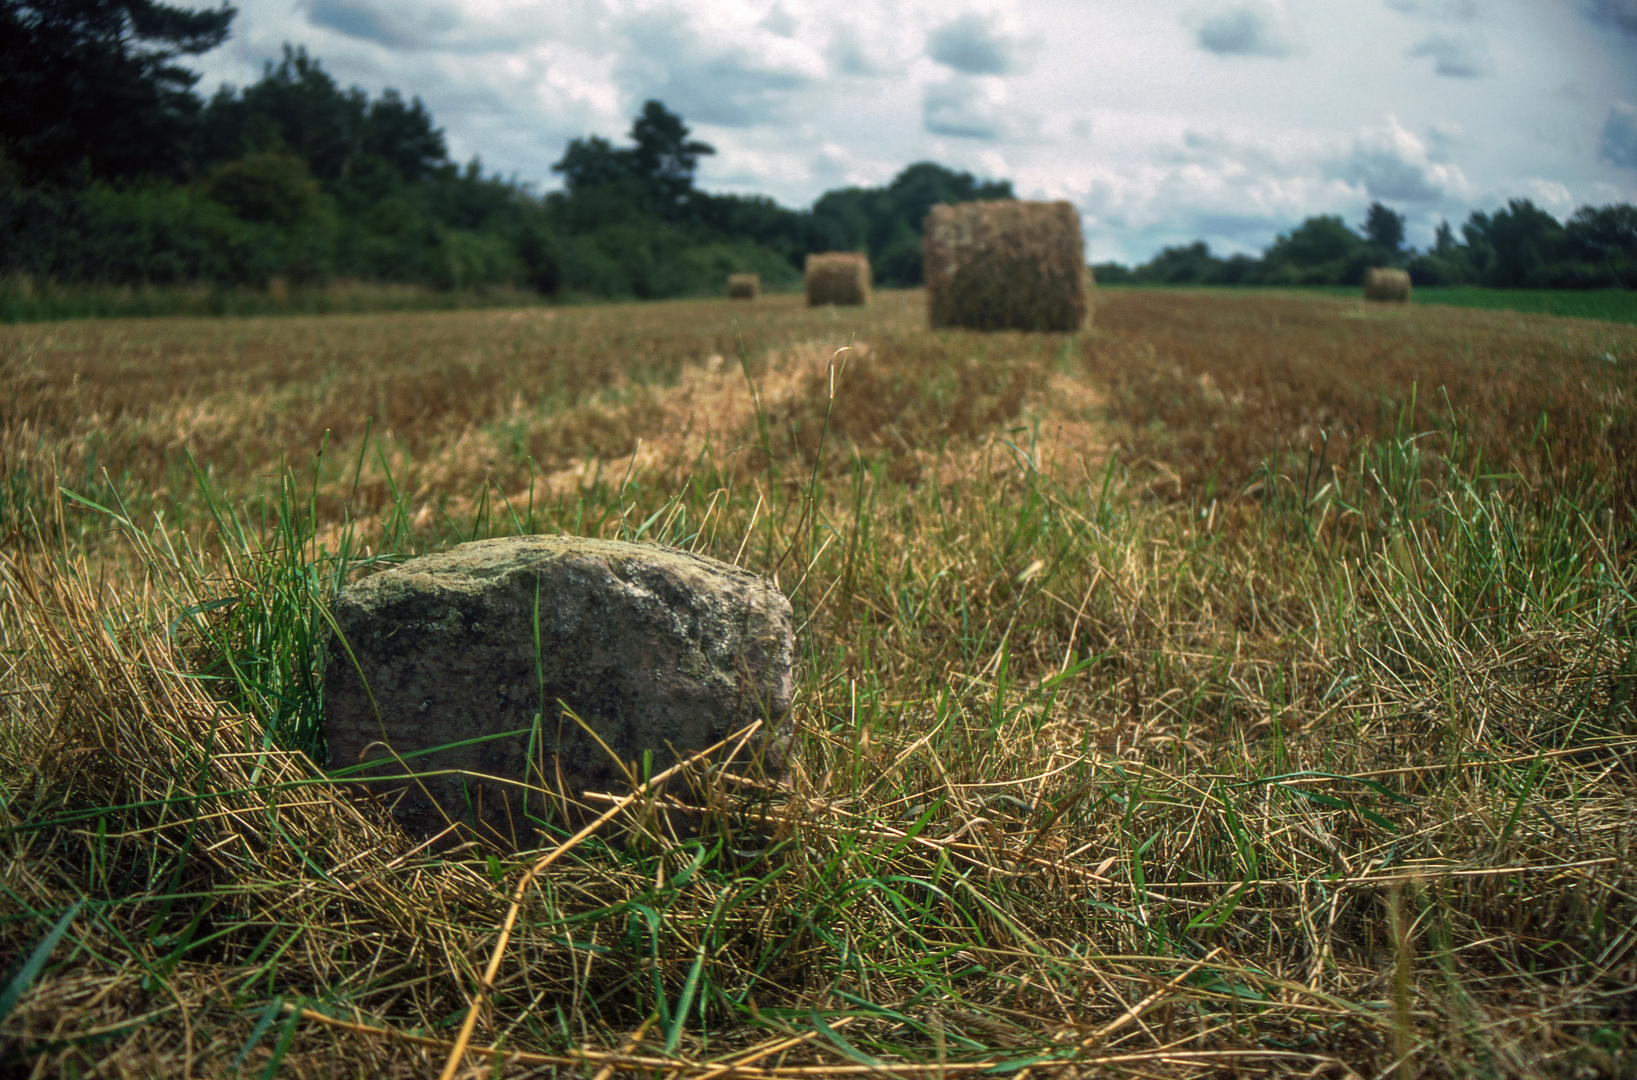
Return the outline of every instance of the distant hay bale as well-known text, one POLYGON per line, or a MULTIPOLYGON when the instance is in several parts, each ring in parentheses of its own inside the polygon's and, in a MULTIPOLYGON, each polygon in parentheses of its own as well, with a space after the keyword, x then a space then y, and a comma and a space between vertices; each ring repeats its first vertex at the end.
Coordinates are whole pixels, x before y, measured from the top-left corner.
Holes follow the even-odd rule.
POLYGON ((805 288, 808 306, 830 305, 864 305, 868 303, 872 284, 871 269, 867 256, 850 251, 807 255, 805 270, 805 288))
POLYGON ((1404 303, 1411 299, 1411 279, 1406 271, 1398 269, 1372 268, 1367 271, 1364 286, 1364 298, 1368 301, 1404 303))
POLYGON ((755 273, 737 273, 729 275, 727 282, 727 294, 729 298, 752 300, 758 298, 761 287, 760 276, 755 273))
POLYGON ((934 206, 926 220, 923 243, 931 327, 960 327, 982 330, 1075 331, 1087 324, 1090 275, 1086 264, 1079 215, 1070 202, 1031 202, 1006 200, 934 206))

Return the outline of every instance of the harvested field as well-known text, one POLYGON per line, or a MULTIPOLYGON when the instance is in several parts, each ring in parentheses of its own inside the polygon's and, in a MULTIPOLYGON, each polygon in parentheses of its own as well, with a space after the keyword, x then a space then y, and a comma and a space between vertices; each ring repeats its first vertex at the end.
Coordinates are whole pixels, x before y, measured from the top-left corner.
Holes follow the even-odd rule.
POLYGON ((80 321, 0 327, 0 842, 0 1067, 10 1075, 945 1077, 991 1071, 1042 1076, 1594 1076, 1637 1070, 1637 643, 1637 325, 1302 295, 1117 289, 1079 334, 926 330, 924 292, 883 291, 866 307, 809 307, 801 296, 551 309, 237 320, 80 321), (574 793, 618 831, 573 842, 547 813, 531 854, 420 847, 330 779, 320 728, 325 602, 342 583, 409 555, 521 530, 665 541, 773 575, 795 604, 799 651, 791 773, 759 786, 699 766, 618 809, 616 793, 574 793), (694 807, 695 835, 661 828, 676 800, 694 807))

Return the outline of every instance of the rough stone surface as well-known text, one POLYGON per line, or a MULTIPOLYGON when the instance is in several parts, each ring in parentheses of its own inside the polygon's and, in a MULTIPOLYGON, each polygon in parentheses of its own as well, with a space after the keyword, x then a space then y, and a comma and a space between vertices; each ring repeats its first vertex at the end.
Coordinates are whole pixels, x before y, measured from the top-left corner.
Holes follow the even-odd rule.
MULTIPOLYGON (((458 770, 462 775, 428 777, 416 785, 382 780, 371 785, 408 829, 423 835, 462 818, 493 839, 523 843, 535 839, 518 787, 504 780, 544 783, 576 800, 586 790, 617 793, 629 787, 616 763, 556 703, 572 708, 624 762, 638 765, 650 750, 655 772, 763 717, 779 728, 791 704, 793 643, 790 602, 764 578, 715 560, 660 546, 556 536, 527 536, 474 542, 415 559, 343 589, 332 606, 340 636, 330 640, 324 708, 332 769, 367 761, 384 774, 402 773, 384 746, 401 756, 508 732, 525 731, 414 757, 416 771, 458 770), (534 762, 530 764, 530 727, 535 727, 534 762)), ((543 796, 530 794, 528 816, 541 816, 543 796)), ((771 738, 755 750, 773 756, 771 738)))

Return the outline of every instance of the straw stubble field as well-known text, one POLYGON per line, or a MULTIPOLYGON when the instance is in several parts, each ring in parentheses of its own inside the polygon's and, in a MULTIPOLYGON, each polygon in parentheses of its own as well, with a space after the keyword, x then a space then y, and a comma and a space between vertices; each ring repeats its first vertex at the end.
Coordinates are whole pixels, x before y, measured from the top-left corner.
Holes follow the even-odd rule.
POLYGON ((1631 851, 1636 803, 1637 327, 1295 295, 1128 292, 1104 298, 1092 328, 1075 335, 927 332, 922 294, 883 291, 864 309, 807 308, 800 297, 374 317, 54 323, 0 329, 0 734, 0 1067, 24 1075, 631 1075, 721 1077, 1020 1075, 1599 1076, 1637 1067, 1637 898, 1631 851), (325 601, 341 583, 405 555, 517 530, 631 537, 687 546, 774 576, 796 605, 801 649, 791 771, 773 786, 698 763, 617 811, 614 830, 571 844, 545 820, 535 854, 419 848, 326 776, 320 732, 325 601), (695 834, 667 834, 662 800, 694 805, 695 834))

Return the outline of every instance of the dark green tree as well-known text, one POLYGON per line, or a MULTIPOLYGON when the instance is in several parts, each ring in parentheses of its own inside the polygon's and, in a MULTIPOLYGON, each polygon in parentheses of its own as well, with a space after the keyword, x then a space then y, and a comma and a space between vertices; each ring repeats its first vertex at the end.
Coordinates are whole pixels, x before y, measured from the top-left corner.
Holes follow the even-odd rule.
POLYGON ((681 118, 656 100, 649 100, 635 119, 629 134, 634 146, 616 149, 607 139, 595 135, 569 141, 562 158, 551 167, 562 176, 569 195, 584 194, 593 189, 604 189, 595 200, 600 204, 629 203, 629 212, 654 214, 669 220, 697 216, 690 204, 698 196, 693 183, 700 157, 716 153, 711 145, 690 139, 690 130, 681 118))
POLYGON ((813 220, 810 214, 783 207, 767 196, 737 195, 716 195, 695 191, 688 201, 690 220, 726 235, 744 237, 777 252, 794 268, 802 267, 806 253, 815 247, 813 220))
POLYGON ((1294 230, 1277 238, 1264 255, 1265 278, 1271 283, 1308 284, 1355 284, 1362 281, 1364 271, 1372 259, 1365 241, 1345 224, 1340 216, 1321 215, 1308 218, 1294 230))
POLYGON ((484 175, 480 159, 474 158, 461 170, 446 170, 429 186, 428 202, 439 221, 456 228, 471 231, 508 231, 525 203, 517 186, 496 174, 484 175))
POLYGON ((1587 284, 1637 287, 1637 205, 1617 204, 1598 208, 1583 205, 1571 218, 1564 230, 1564 251, 1568 259, 1585 268, 1583 275, 1587 284))
POLYGON ((647 188, 656 206, 669 217, 693 193, 694 176, 700 157, 715 154, 715 147, 689 138, 690 130, 679 116, 669 111, 658 100, 648 100, 629 133, 635 145, 629 153, 632 174, 647 188))
POLYGON ((562 175, 564 186, 571 194, 629 179, 631 175, 630 152, 616 149, 608 140, 600 136, 593 135, 571 140, 567 145, 562 158, 551 166, 552 171, 562 175))
POLYGON ((830 190, 818 199, 811 211, 814 236, 814 251, 856 251, 869 248, 872 220, 876 214, 885 211, 879 205, 881 189, 849 188, 830 190))
POLYGON ((1220 278, 1224 264, 1210 252, 1208 243, 1196 240, 1192 245, 1167 247, 1148 262, 1136 268, 1135 276, 1138 281, 1162 284, 1198 284, 1216 281, 1220 278))
POLYGON ((212 201, 230 210, 236 219, 253 227, 239 232, 235 275, 261 285, 275 275, 302 283, 324 278, 332 267, 335 226, 330 205, 302 159, 287 153, 251 154, 218 167, 198 187, 212 201))
POLYGON ((1389 261, 1395 261, 1401 256, 1405 232, 1406 216, 1395 212, 1381 202, 1377 201, 1370 204, 1362 230, 1366 240, 1389 261))
POLYGON ((1475 211, 1463 227, 1474 262, 1484 284, 1500 287, 1527 287, 1546 283, 1549 265, 1561 258, 1564 230, 1558 220, 1526 199, 1511 199, 1506 208, 1491 215, 1475 211))
POLYGON ((323 196, 303 160, 288 154, 252 154, 219 167, 204 182, 202 189, 209 198, 227 207, 241 220, 291 229, 311 227, 323 214, 323 196))
POLYGON ((1222 261, 1209 280, 1213 284, 1244 285, 1257 284, 1261 282, 1262 266, 1260 260, 1244 254, 1236 254, 1222 261))
POLYGON ((304 48, 285 45, 280 63, 267 62, 262 79, 239 93, 225 86, 211 100, 200 123, 204 158, 213 161, 231 160, 247 152, 290 152, 303 159, 319 182, 329 185, 345 177, 362 146, 365 121, 369 108, 368 96, 360 87, 344 92, 316 59, 309 57, 304 48))
POLYGON ((250 153, 291 153, 303 160, 315 178, 338 194, 345 185, 359 186, 369 198, 380 199, 397 183, 419 184, 449 164, 442 130, 435 128, 430 114, 418 96, 407 103, 397 91, 388 87, 373 102, 360 86, 344 90, 305 49, 285 45, 280 63, 267 63, 262 79, 240 91, 225 85, 214 95, 200 116, 194 156, 203 164, 216 165, 250 153))
POLYGON ((419 97, 414 97, 407 105, 396 89, 388 88, 371 104, 364 120, 361 142, 361 151, 386 162, 408 183, 420 183, 449 162, 443 130, 434 128, 431 115, 419 97))
POLYGON ((1470 249, 1456 239, 1454 231, 1446 219, 1436 226, 1432 248, 1425 253, 1409 258, 1406 268, 1416 286, 1451 286, 1470 282, 1474 276, 1470 249))
MULTIPOLYGON (((981 200, 1010 199, 1014 197, 1010 181, 980 181, 968 172, 958 172, 930 162, 921 162, 908 167, 896 176, 884 192, 888 215, 893 223, 903 222, 909 224, 918 237, 921 233, 927 216, 933 206, 981 200)), ((878 229, 877 240, 890 230, 878 229)))
POLYGON ((228 7, 197 11, 146 0, 0 0, 0 151, 24 183, 62 183, 78 178, 120 180, 143 176, 182 176, 186 166, 184 147, 200 103, 191 90, 198 76, 177 63, 179 58, 206 52, 226 39, 235 10, 228 7))

